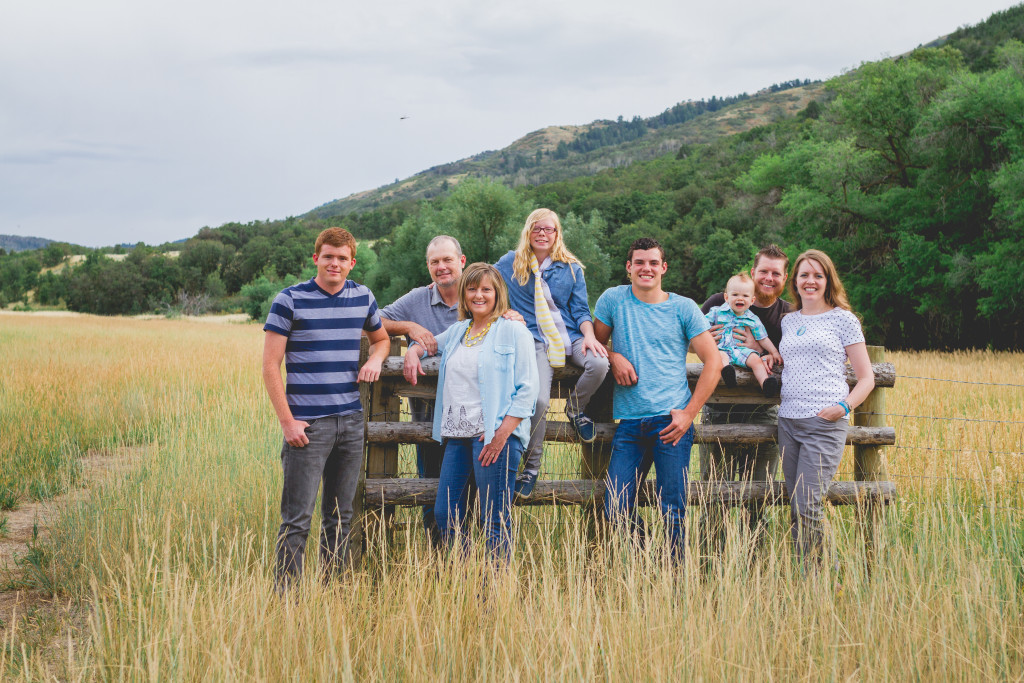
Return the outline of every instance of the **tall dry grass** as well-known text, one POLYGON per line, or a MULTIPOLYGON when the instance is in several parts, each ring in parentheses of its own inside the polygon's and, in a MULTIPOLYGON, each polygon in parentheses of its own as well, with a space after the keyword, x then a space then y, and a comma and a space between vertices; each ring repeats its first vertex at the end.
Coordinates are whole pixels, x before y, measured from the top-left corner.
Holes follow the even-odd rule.
MULTIPOLYGON (((702 573, 692 555, 681 569, 668 564, 657 527, 647 548, 628 548, 620 539, 591 553, 585 540, 584 521, 577 510, 518 510, 518 544, 511 568, 495 571, 478 547, 469 559, 430 556, 411 510, 401 511, 399 530, 389 550, 353 574, 323 587, 312 572, 283 600, 272 591, 272 556, 280 481, 277 427, 258 380, 260 333, 256 326, 214 328, 178 322, 89 319, 52 328, 49 321, 32 319, 4 343, 28 366, 6 390, 18 394, 44 368, 79 381, 71 409, 43 391, 11 413, 15 422, 46 431, 48 412, 61 410, 75 445, 153 444, 129 475, 100 484, 87 501, 65 510, 47 548, 49 580, 88 607, 89 621, 59 672, 66 678, 127 680, 316 679, 665 679, 1018 678, 1024 675, 1024 531, 1021 494, 1020 424, 892 418, 901 447, 888 449, 890 473, 903 495, 879 524, 877 562, 866 565, 860 528, 851 509, 830 513, 840 570, 805 574, 791 559, 784 510, 773 512, 768 546, 752 560, 743 536, 731 533, 725 554, 709 575, 702 573), (61 334, 60 351, 39 342, 61 334)), ((1024 389, 903 380, 887 395, 889 413, 1024 422, 1024 389)), ((1006 383, 1019 375, 1023 354, 890 354, 900 374, 1006 383)), ((16 628, 0 653, 0 677, 45 678, 53 672, 46 652, 22 648, 16 628)))

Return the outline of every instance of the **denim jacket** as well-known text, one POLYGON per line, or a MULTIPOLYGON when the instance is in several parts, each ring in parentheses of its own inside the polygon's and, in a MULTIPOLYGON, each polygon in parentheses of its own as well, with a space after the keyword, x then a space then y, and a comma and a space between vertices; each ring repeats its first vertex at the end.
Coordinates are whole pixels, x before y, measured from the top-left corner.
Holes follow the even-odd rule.
MULTIPOLYGON (((593 320, 589 306, 587 289, 583 271, 579 264, 555 261, 541 274, 551 293, 552 298, 562 317, 571 343, 583 337, 580 327, 584 322, 589 322, 593 320)), ((513 268, 515 252, 510 251, 500 258, 496 266, 508 286, 510 306, 522 315, 536 342, 543 342, 543 338, 537 325, 534 300, 534 274, 530 274, 525 285, 521 285, 514 277, 513 268)))
MULTIPOLYGON (((522 417, 522 421, 512 434, 522 442, 524 449, 530 439, 531 421, 539 390, 539 383, 535 348, 532 337, 526 327, 519 323, 499 318, 494 322, 490 332, 481 342, 478 364, 479 387, 481 392, 485 442, 490 442, 505 416, 522 417)), ((432 438, 440 443, 443 399, 447 363, 472 321, 463 319, 436 337, 441 359, 438 381, 432 433, 432 438)))

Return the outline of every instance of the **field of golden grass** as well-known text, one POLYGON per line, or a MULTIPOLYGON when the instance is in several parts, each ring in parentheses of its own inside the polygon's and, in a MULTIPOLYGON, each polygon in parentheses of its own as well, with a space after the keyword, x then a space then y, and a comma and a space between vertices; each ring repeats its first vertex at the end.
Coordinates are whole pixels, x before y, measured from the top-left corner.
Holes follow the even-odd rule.
MULTIPOLYGON (((278 522, 280 435, 258 375, 262 334, 256 325, 211 326, 179 321, 1 316, 0 339, 6 362, 0 390, 0 492, 10 507, 78 487, 83 455, 139 446, 130 468, 91 487, 88 497, 63 506, 47 540, 32 545, 32 554, 0 580, 57 595, 71 617, 17 618, 1 625, 0 680, 447 679, 914 679, 974 680, 1024 677, 1024 448, 1024 391, 1020 379, 1024 353, 889 353, 901 378, 886 397, 899 446, 887 449, 889 472, 901 495, 879 524, 878 561, 867 566, 854 510, 830 511, 840 570, 804 574, 792 559, 784 510, 773 511, 768 546, 752 560, 741 534, 732 534, 721 563, 705 575, 691 555, 681 571, 667 565, 659 535, 641 552, 614 543, 601 552, 589 552, 578 510, 518 510, 518 542, 510 570, 495 571, 479 552, 463 562, 428 554, 413 509, 399 512, 396 544, 344 580, 322 586, 312 572, 283 600, 272 589, 272 550, 278 522), (937 382, 923 377, 974 382, 937 382)), ((570 467, 571 447, 553 459, 570 467)), ((690 509, 690 529, 700 522, 698 510, 690 509)))

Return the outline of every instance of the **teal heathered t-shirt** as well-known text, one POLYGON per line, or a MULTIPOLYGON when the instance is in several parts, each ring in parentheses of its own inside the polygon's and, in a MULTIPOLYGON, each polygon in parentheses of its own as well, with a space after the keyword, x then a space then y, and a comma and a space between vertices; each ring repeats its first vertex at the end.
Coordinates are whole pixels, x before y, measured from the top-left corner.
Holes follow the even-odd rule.
POLYGON ((673 293, 663 303, 647 304, 634 297, 631 284, 607 289, 600 297, 595 308, 595 318, 612 328, 611 338, 614 351, 626 357, 634 367, 638 378, 637 385, 626 387, 616 384, 613 397, 613 415, 615 419, 636 419, 669 414, 672 409, 686 407, 691 397, 686 374, 686 357, 691 339, 709 329, 710 325, 693 300, 673 293))

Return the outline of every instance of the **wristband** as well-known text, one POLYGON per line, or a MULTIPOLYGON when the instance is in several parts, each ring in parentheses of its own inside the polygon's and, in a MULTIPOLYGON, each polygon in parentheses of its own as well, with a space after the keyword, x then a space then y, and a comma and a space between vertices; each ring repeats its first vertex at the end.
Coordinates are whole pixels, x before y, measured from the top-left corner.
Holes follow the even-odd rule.
POLYGON ((848 417, 852 410, 849 405, 845 400, 841 400, 836 404, 843 408, 845 412, 843 417, 848 417))

